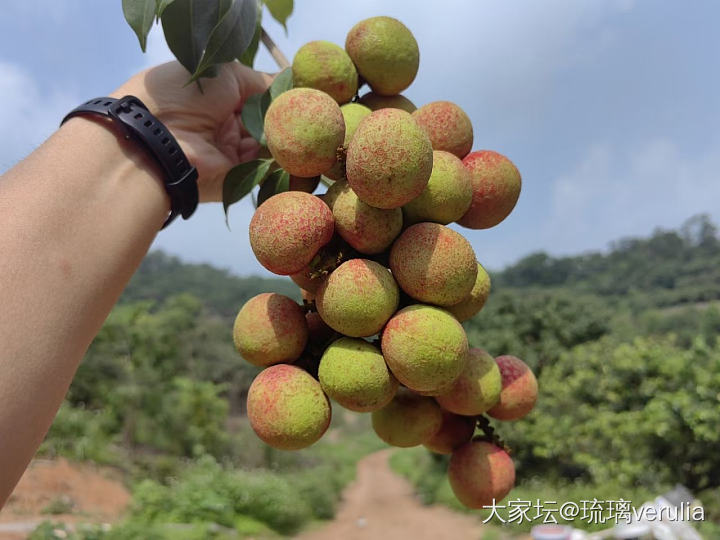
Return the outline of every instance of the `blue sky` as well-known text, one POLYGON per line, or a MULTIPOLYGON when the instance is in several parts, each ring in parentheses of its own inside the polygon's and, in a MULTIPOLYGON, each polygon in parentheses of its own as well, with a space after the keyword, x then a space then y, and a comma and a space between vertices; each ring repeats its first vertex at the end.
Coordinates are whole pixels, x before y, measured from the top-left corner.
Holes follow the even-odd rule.
MULTIPOLYGON (((513 159, 523 175, 523 191, 514 213, 500 225, 484 232, 460 229, 470 239, 481 263, 496 270, 535 250, 566 254, 606 248, 609 242, 625 236, 649 234, 655 227, 676 227, 693 214, 705 212, 720 222, 720 35, 715 29, 720 16, 720 3, 712 0, 685 2, 642 0, 562 0, 524 1, 446 0, 442 3, 405 0, 348 2, 325 0, 297 0, 296 11, 288 21, 289 35, 266 17, 266 28, 289 58, 307 41, 324 38, 343 45, 346 33, 358 20, 379 14, 397 17, 413 31, 420 45, 421 61, 418 77, 405 94, 418 105, 440 99, 454 101, 467 111, 475 128, 475 149, 494 149, 513 159)), ((0 27, 0 169, 5 170, 24 157, 53 130, 64 113, 86 98, 107 94, 136 71, 171 58, 159 27, 152 31, 145 56, 122 16, 119 0, 26 0, 4 4, 0 27)), ((231 231, 227 231, 220 205, 205 205, 189 222, 177 222, 159 235, 154 245, 190 261, 209 262, 241 274, 264 273, 250 251, 246 232, 253 207, 246 200, 231 209, 231 231)), ((270 71, 276 69, 268 55, 262 52, 255 67, 270 71)))

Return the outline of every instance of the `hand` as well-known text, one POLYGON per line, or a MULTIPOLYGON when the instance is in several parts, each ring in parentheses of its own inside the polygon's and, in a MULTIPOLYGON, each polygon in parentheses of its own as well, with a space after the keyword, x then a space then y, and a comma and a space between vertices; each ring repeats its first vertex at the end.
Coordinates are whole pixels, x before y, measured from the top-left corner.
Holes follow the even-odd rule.
POLYGON ((196 83, 186 84, 190 74, 177 62, 170 62, 139 73, 113 93, 113 98, 129 94, 137 96, 146 104, 151 112, 162 121, 178 141, 189 160, 198 169, 200 201, 221 201, 223 180, 229 169, 238 164, 256 158, 260 146, 243 127, 239 114, 248 96, 264 92, 272 80, 272 76, 256 71, 237 62, 221 65, 217 77, 201 79, 202 92, 196 83))

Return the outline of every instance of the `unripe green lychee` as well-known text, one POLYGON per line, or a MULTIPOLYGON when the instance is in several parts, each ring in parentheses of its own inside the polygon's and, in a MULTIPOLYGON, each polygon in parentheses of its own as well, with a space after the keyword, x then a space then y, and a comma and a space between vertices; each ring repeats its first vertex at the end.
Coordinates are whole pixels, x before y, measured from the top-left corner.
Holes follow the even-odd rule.
POLYGON ((404 385, 413 390, 427 394, 439 393, 450 385, 462 372, 467 361, 468 345, 466 334, 459 322, 445 310, 431 306, 413 305, 400 310, 389 320, 382 333, 381 346, 386 362, 397 379, 404 385))
POLYGON ((385 209, 375 208, 361 201, 345 180, 338 180, 328 190, 324 199, 332 211, 335 221, 335 231, 356 250, 365 254, 378 254, 389 248, 393 241, 401 233, 403 222, 403 216, 401 208, 385 209))
POLYGON ((262 371, 255 379, 249 388, 247 400, 247 415, 253 429, 261 440, 272 447, 285 450, 295 450, 307 447, 319 440, 328 428, 331 417, 330 404, 318 381, 300 367, 284 364, 278 364, 262 371))
POLYGON ((290 176, 289 181, 289 191, 301 191, 312 194, 318 185, 320 180, 319 176, 308 178, 299 177, 295 176, 290 176))
POLYGON ((469 508, 480 509, 493 503, 498 503, 505 498, 514 486, 515 480, 515 468, 511 458, 504 450, 488 442, 482 441, 471 441, 458 448, 451 456, 448 471, 448 476, 452 490, 461 503, 469 508))
POLYGON ((379 438, 391 445, 399 447, 410 447, 422 444, 430 439, 440 428, 442 421, 442 414, 440 408, 432 398, 420 396, 404 388, 399 388, 394 398, 384 407, 372 413, 372 425, 379 438))
POLYGON ((257 366, 267 366, 272 364, 293 362, 300 356, 308 340, 308 328, 304 313, 298 304, 290 298, 276 293, 262 293, 248 300, 239 311, 234 323, 233 338, 236 349, 250 363, 257 366))
MULTIPOLYGON (((370 115, 372 111, 367 107, 358 103, 348 103, 341 106, 341 110, 345 123, 345 135, 343 145, 344 150, 347 151, 348 144, 352 139, 359 124, 366 116, 370 115)), ((323 174, 332 180, 338 180, 345 177, 345 163, 339 157, 333 166, 323 174)))
POLYGON ((516 420, 526 416, 533 408, 538 398, 538 386, 537 381, 533 373, 527 365, 517 357, 509 355, 503 355, 495 359, 502 378, 502 388, 498 403, 488 411, 489 415, 500 420, 516 420))
POLYGON ((418 108, 409 99, 401 95, 383 96, 373 92, 369 92, 362 96, 359 101, 364 105, 368 107, 373 111, 385 108, 395 108, 403 110, 409 113, 413 112, 418 108))
POLYGON ((396 310, 399 302, 399 290, 391 274, 386 268, 375 262, 363 259, 352 259, 343 263, 326 278, 318 291, 316 298, 317 309, 324 321, 333 329, 347 336, 356 337, 365 337, 377 334, 396 310))
POLYGON ((473 229, 487 229, 500 223, 513 211, 520 194, 522 181, 520 173, 513 163, 506 157, 496 152, 487 150, 482 150, 471 153, 464 158, 463 162, 470 172, 473 188, 473 194, 471 206, 466 213, 457 223, 465 227, 473 229))
POLYGON ((473 140, 473 130, 471 122, 467 114, 456 104, 446 101, 437 101, 422 106, 413 113, 413 117, 416 121, 427 133, 435 150, 443 150, 452 153, 461 159, 469 153, 472 148, 473 140))
POLYGON ((469 172, 458 157, 448 152, 436 150, 433 154, 433 163, 432 172, 427 185, 421 194, 403 207, 403 212, 407 223, 416 223, 426 221, 435 222, 445 225, 461 218, 467 212, 472 200, 472 185, 469 172))
POLYGON ((383 95, 392 95, 399 94, 413 82, 419 68, 419 51, 417 42, 408 28, 396 19, 384 16, 366 19, 356 24, 347 35, 345 48, 364 80, 368 82, 374 92, 383 95))
POLYGON ((485 412, 499 402, 501 388, 501 378, 500 371, 493 357, 483 350, 478 348, 471 348, 468 355, 467 362, 463 371, 448 390, 435 398, 445 410, 461 415, 476 416, 485 412))
POLYGON ((476 422, 474 418, 457 415, 443 410, 442 422, 440 430, 430 439, 424 443, 424 446, 433 452, 441 454, 450 454, 457 448, 470 440, 474 432, 476 422))
POLYGON ((345 127, 342 114, 338 105, 328 94, 311 88, 294 88, 283 93, 273 100, 265 115, 264 126, 267 145, 277 163, 292 175, 302 177, 312 177, 322 174, 335 164, 337 150, 343 143, 345 127))
POLYGON ((323 201, 312 195, 298 191, 289 191, 274 195, 265 201, 254 213, 249 226, 250 243, 255 256, 262 265, 273 273, 284 275, 297 273, 310 263, 320 248, 330 241, 334 230, 334 221, 331 210, 323 201))
POLYGON ((425 222, 416 224, 406 229, 394 243, 390 253, 390 267, 400 287, 409 295, 419 301, 444 306, 457 304, 470 294, 476 280, 477 272, 477 264, 475 254, 469 242, 459 233, 445 226, 434 223, 425 222))
POLYGON ((426 134, 407 112, 397 109, 381 109, 372 113, 361 122, 348 146, 346 162, 346 174, 348 182, 361 200, 374 207, 387 209, 399 207, 407 203, 419 195, 427 184, 431 174, 433 157, 431 144, 426 134))
POLYGON ((355 338, 341 338, 332 343, 326 350, 322 357, 318 373, 320 384, 328 396, 345 408, 358 412, 371 412, 384 407, 394 396, 398 387, 397 381, 389 371, 382 355, 376 347, 364 340, 355 338))
POLYGON ((357 91, 358 85, 358 76, 355 66, 345 50, 333 43, 323 40, 310 42, 302 46, 297 52, 292 62, 293 83, 294 87, 309 87, 325 92, 341 104, 350 101, 357 91))
POLYGON ((445 308, 449 311, 461 322, 468 320, 481 311, 485 304, 490 293, 491 285, 490 277, 486 270, 478 262, 478 271, 475 283, 469 295, 459 303, 445 308))

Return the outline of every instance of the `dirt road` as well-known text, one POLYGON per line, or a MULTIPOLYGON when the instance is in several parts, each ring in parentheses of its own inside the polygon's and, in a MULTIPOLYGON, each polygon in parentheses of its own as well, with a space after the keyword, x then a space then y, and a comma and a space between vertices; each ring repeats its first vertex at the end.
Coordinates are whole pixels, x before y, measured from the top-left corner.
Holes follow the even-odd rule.
POLYGON ((344 491, 343 501, 334 520, 322 528, 302 534, 298 538, 302 540, 440 540, 479 540, 482 536, 482 526, 478 518, 457 513, 440 506, 425 507, 414 497, 412 487, 408 482, 391 471, 388 462, 391 450, 383 450, 363 458, 358 464, 356 481, 344 491))

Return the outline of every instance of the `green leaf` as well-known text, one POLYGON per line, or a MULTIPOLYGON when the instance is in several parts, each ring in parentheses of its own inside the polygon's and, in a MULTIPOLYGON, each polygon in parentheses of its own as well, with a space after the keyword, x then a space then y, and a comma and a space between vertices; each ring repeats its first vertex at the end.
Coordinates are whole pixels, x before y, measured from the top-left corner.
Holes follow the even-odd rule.
POLYGON ((146 51, 147 36, 155 19, 157 6, 156 0, 122 0, 122 8, 126 20, 137 36, 143 53, 146 51))
POLYGON ((244 197, 258 184, 264 179, 273 161, 272 159, 259 159, 238 165, 230 170, 225 177, 223 187, 223 205, 226 218, 226 224, 228 221, 228 211, 230 206, 244 197))
POLYGON ((262 22, 262 12, 261 6, 258 6, 257 13, 257 20, 254 33, 250 43, 245 51, 238 59, 242 63, 250 67, 253 67, 255 58, 259 47, 260 39, 262 28, 261 24, 262 22))
POLYGON ((271 101, 269 90, 261 94, 256 94, 249 97, 246 101, 241 112, 241 119, 245 128, 256 141, 263 145, 266 144, 264 133, 264 118, 271 101))
POLYGON ((195 80, 202 75, 205 70, 222 63, 233 61, 244 53, 250 44, 256 29, 257 15, 257 0, 223 0, 222 4, 226 4, 228 8, 222 15, 219 21, 212 31, 203 54, 191 80, 195 80))
POLYGON ((290 176, 288 172, 283 169, 278 169, 267 176, 260 188, 257 199, 257 205, 258 207, 269 198, 278 193, 288 191, 289 187, 289 180, 290 176))
POLYGON ((293 88, 292 68, 286 68, 275 77, 269 89, 270 95, 272 100, 276 99, 282 93, 293 88))
POLYGON ((273 18, 281 24, 285 29, 287 33, 286 21, 293 12, 293 0, 265 0, 265 3, 273 18))
POLYGON ((167 6, 173 2, 175 0, 156 0, 157 4, 157 17, 161 17, 163 12, 167 6))
POLYGON ((177 59, 191 74, 195 73, 202 57, 211 34, 228 7, 228 0, 174 0, 173 2, 165 6, 161 16, 162 26, 167 44, 177 59), (225 10, 221 11, 222 6, 225 10))

